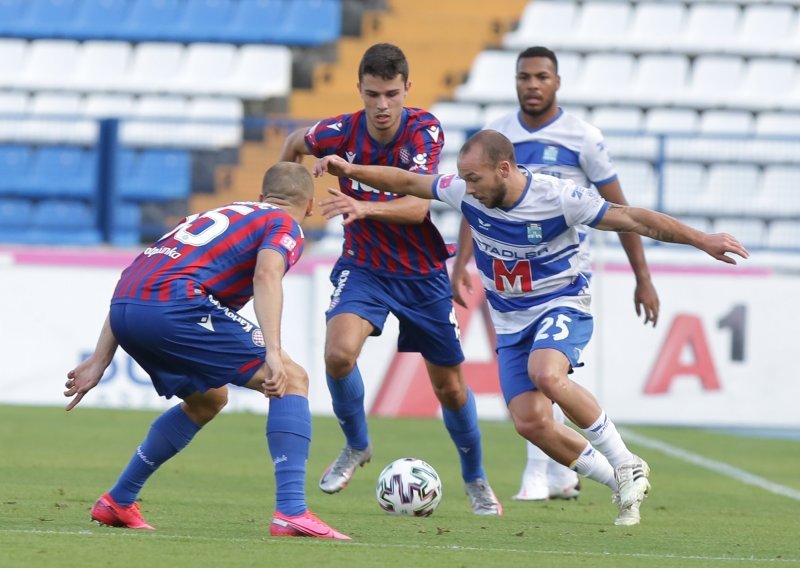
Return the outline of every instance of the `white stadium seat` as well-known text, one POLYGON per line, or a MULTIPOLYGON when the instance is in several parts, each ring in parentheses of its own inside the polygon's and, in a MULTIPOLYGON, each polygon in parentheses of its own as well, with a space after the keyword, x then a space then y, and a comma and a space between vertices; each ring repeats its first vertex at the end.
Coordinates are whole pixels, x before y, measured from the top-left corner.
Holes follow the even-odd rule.
POLYGON ((741 82, 744 70, 744 63, 742 58, 735 56, 704 55, 696 58, 692 67, 690 83, 683 93, 676 94, 671 102, 678 104, 703 108, 718 106, 726 102, 730 93, 736 92, 741 82))
POLYGON ((577 24, 566 38, 566 45, 562 46, 575 50, 589 51, 615 48, 620 38, 627 35, 631 19, 631 5, 626 2, 593 1, 584 3, 577 19, 577 24))
POLYGON ((708 110, 701 113, 700 120, 700 132, 706 134, 736 134, 743 135, 750 134, 754 129, 754 118, 752 113, 747 111, 708 110))
POLYGON ((682 3, 663 3, 645 2, 636 4, 629 33, 621 39, 619 46, 623 49, 635 52, 659 52, 667 50, 679 35, 685 24, 686 14, 686 9, 682 3))
POLYGON ((706 169, 702 164, 694 163, 666 162, 663 167, 664 183, 664 201, 665 211, 670 214, 690 214, 696 211, 694 207, 699 197, 703 195, 706 190, 706 180, 707 174, 706 169))
POLYGON ((130 71, 127 77, 118 83, 117 91, 126 92, 151 94, 172 92, 172 86, 179 73, 183 61, 185 49, 183 45, 175 43, 144 42, 137 45, 134 49, 130 71))
POLYGON ((739 108, 755 109, 775 109, 793 100, 791 91, 797 76, 797 66, 793 60, 789 59, 763 58, 754 58, 748 62, 740 88, 729 96, 727 106, 739 108))
POLYGON ((482 127, 482 110, 480 105, 474 103, 460 102, 437 102, 429 108, 429 111, 438 118, 446 134, 449 129, 478 128, 482 127))
POLYGON ((591 116, 586 120, 590 123, 604 131, 611 132, 637 132, 643 129, 644 121, 644 113, 639 107, 597 107, 592 111, 591 116))
POLYGON ((796 221, 774 221, 769 224, 766 242, 767 246, 774 248, 786 248, 797 249, 800 242, 800 222, 796 221))
POLYGON ((232 147, 241 144, 243 131, 242 120, 244 115, 242 102, 237 98, 195 97, 188 102, 187 122, 182 128, 182 137, 185 141, 186 145, 195 148, 205 147, 209 148, 232 147))
POLYGON ((0 142, 6 142, 15 140, 21 127, 21 123, 28 111, 29 107, 29 97, 27 93, 23 92, 0 92, 0 115, 13 115, 8 117, 0 116, 0 142))
POLYGON ((630 205, 652 209, 656 207, 657 193, 656 177, 651 163, 643 160, 614 160, 614 166, 625 195, 630 205))
POLYGON ((713 214, 726 213, 737 213, 742 211, 743 204, 751 202, 756 199, 761 188, 761 173, 758 166, 751 164, 712 164, 708 169, 707 190, 695 203, 695 207, 699 210, 713 214))
POLYGON ((78 60, 75 70, 65 87, 84 92, 98 92, 115 90, 120 82, 125 80, 129 72, 132 50, 131 43, 117 41, 86 41, 79 49, 77 54, 78 60))
POLYGON ((177 146, 184 145, 187 141, 183 135, 183 127, 188 114, 188 107, 186 98, 177 96, 158 96, 146 95, 141 97, 134 106, 134 117, 130 120, 124 122, 121 127, 120 138, 123 144, 133 146, 177 146))
POLYGON ((505 35, 502 43, 506 48, 520 50, 536 45, 543 45, 555 50, 560 48, 564 39, 572 32, 577 12, 577 4, 570 1, 537 0, 527 3, 517 29, 505 35))
POLYGON ((737 4, 691 3, 688 17, 681 36, 677 37, 668 47, 673 51, 692 54, 718 53, 726 46, 736 41, 741 15, 741 10, 737 4))
POLYGON ((21 125, 17 140, 35 143, 61 143, 88 144, 94 141, 96 134, 96 122, 89 120, 79 119, 82 102, 81 97, 78 93, 54 93, 40 92, 32 96, 29 112, 31 117, 21 125))
POLYGON ((117 94, 95 93, 84 97, 81 113, 88 117, 97 119, 106 118, 124 118, 131 117, 134 113, 134 96, 127 94, 117 94))
POLYGON ((640 57, 631 83, 622 94, 622 101, 648 106, 660 104, 673 100, 676 95, 684 91, 688 83, 690 66, 688 57, 677 54, 649 54, 640 57))
POLYGON ((559 94, 559 99, 571 104, 607 104, 619 101, 631 80, 634 72, 635 62, 634 57, 629 54, 605 53, 592 53, 584 58, 583 67, 579 82, 573 90, 568 86, 559 94))
MULTIPOLYGON (((236 47, 230 44, 193 43, 187 46, 184 60, 177 76, 171 86, 170 92, 178 94, 194 95, 199 94, 213 95, 223 93, 225 85, 233 71, 236 55, 236 47)), ((254 81, 259 79, 254 77, 254 81)))
POLYGON ((29 49, 27 41, 15 39, 0 38, 0 89, 18 88, 20 78, 26 62, 29 49))
POLYGON ((60 40, 39 40, 31 43, 24 67, 14 87, 29 90, 55 90, 62 89, 64 84, 68 84, 77 63, 78 43, 74 41, 60 40))
POLYGON ((741 28, 734 44, 727 47, 726 51, 734 53, 762 55, 778 55, 784 53, 797 20, 796 12, 793 6, 788 5, 749 3, 744 9, 741 28))
POLYGON ((715 233, 725 232, 733 235, 746 247, 756 248, 764 246, 766 241, 766 229, 765 224, 762 220, 758 219, 724 218, 718 218, 714 220, 713 229, 715 233))
POLYGON ((517 53, 509 51, 482 51, 476 57, 470 70, 467 81, 456 89, 455 99, 465 101, 492 102, 516 102, 515 78, 517 53))
POLYGON ((501 104, 489 104, 484 107, 481 122, 482 127, 495 120, 510 113, 519 111, 519 105, 516 103, 503 103, 501 104))
POLYGON ((755 127, 755 134, 767 136, 785 136, 800 137, 800 113, 776 112, 762 112, 757 115, 755 127))
POLYGON ((235 57, 233 70, 228 80, 220 85, 220 94, 246 99, 264 99, 272 97, 287 97, 291 91, 292 65, 292 55, 289 47, 274 45, 245 45, 240 47, 235 57))
POLYGON ((780 216, 789 216, 800 217, 800 166, 792 166, 774 165, 765 167, 762 179, 762 189, 759 193, 759 198, 752 204, 755 211, 760 214, 780 216))
POLYGON ((697 111, 690 109, 680 109, 656 108, 648 111, 645 120, 645 130, 650 133, 679 133, 684 134, 697 132, 699 125, 699 119, 697 111))

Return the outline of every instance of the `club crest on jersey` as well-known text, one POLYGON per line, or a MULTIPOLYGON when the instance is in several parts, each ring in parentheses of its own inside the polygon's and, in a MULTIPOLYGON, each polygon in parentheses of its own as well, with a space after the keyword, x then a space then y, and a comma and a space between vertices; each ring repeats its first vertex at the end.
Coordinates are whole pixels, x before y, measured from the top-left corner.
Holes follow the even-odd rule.
POLYGON ((283 247, 289 251, 293 251, 297 245, 297 243, 295 239, 288 235, 284 235, 281 239, 280 243, 283 247))
POLYGON ((441 131, 439 127, 435 125, 434 125, 432 126, 431 126, 426 129, 429 134, 433 140, 434 142, 438 142, 440 134, 441 131))
POLYGON ((399 159, 401 163, 401 164, 408 165, 410 161, 411 157, 410 156, 410 152, 407 147, 402 147, 399 151, 399 159))
POLYGON ((424 169, 427 165, 428 153, 418 153, 413 158, 414 165, 410 169, 410 171, 415 171, 420 169, 424 169))
POLYGON ((541 224, 537 223, 527 223, 527 238, 529 242, 534 243, 540 243, 543 237, 541 224))
POLYGON ((550 145, 545 147, 543 151, 542 160, 544 163, 548 163, 553 164, 557 163, 558 155, 558 147, 550 145))

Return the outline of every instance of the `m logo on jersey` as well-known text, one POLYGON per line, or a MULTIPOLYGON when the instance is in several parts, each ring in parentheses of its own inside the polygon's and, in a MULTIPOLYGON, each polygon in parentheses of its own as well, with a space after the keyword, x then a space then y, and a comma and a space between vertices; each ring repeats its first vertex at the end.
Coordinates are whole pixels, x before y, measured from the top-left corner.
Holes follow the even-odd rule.
POLYGON ((434 125, 427 128, 426 130, 429 134, 433 140, 434 142, 438 142, 440 134, 440 130, 441 131, 439 127, 434 125))
POLYGON ((346 153, 345 151, 346 157, 349 163, 353 163, 356 156, 357 155, 353 152, 351 152, 347 151, 346 153))
POLYGON ((501 292, 510 293, 520 293, 533 291, 533 280, 530 262, 526 260, 519 261, 512 263, 507 263, 499 259, 493 259, 493 266, 495 289, 501 292))
POLYGON ((542 158, 542 162, 553 164, 557 163, 558 157, 558 147, 550 145, 545 147, 543 151, 542 158))
POLYGON ((327 128, 332 129, 340 133, 342 125, 342 122, 338 122, 336 123, 327 125, 327 128))
POLYGON ((537 223, 527 223, 527 237, 528 241, 535 244, 541 242, 543 237, 542 232, 542 228, 541 224, 537 223))

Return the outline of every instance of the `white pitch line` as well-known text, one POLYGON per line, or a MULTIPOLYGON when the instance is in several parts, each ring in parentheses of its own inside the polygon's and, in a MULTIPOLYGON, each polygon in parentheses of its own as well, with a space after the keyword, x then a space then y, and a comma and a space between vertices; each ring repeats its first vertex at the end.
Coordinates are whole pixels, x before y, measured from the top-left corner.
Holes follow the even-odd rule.
MULTIPOLYGON (((767 562, 786 564, 800 564, 800 558, 781 558, 746 556, 742 557, 639 553, 621 553, 617 552, 553 550, 522 548, 482 547, 451 545, 423 545, 392 543, 364 543, 363 542, 337 542, 336 546, 384 549, 435 550, 448 550, 470 552, 474 551, 485 552, 536 554, 566 557, 609 558, 621 557, 653 560, 666 559, 696 561, 767 562)), ((268 545, 296 545, 306 547, 310 545, 327 546, 334 544, 328 539, 297 539, 290 543, 288 539, 252 538, 230 538, 189 535, 171 535, 148 532, 119 531, 104 529, 73 531, 25 529, 0 529, 0 533, 11 533, 80 536, 89 536, 135 538, 192 541, 233 542, 243 543, 250 542, 268 545)))
POLYGON ((707 458, 661 441, 644 436, 623 428, 618 428, 625 440, 659 451, 667 455, 727 476, 740 482, 757 487, 777 495, 800 501, 800 491, 771 481, 762 477, 755 475, 726 463, 707 458))

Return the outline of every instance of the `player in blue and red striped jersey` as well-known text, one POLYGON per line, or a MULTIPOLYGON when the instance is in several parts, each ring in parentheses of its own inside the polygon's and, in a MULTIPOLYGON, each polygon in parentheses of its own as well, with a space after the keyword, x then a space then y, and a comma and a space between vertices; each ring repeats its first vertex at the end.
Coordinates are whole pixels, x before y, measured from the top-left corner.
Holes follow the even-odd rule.
POLYGON ((299 260, 305 240, 299 224, 313 208, 313 183, 307 170, 298 164, 278 163, 269 169, 264 177, 260 202, 239 202, 189 217, 143 252, 123 272, 112 298, 110 309, 93 354, 68 374, 65 396, 73 398, 65 409, 72 410, 99 381, 120 345, 148 373, 158 394, 167 398, 176 396, 184 400, 157 418, 115 485, 94 504, 90 518, 105 525, 154 530, 142 517, 136 500, 145 482, 165 462, 184 448, 204 425, 213 419, 227 403, 229 383, 263 392, 270 399, 266 433, 276 477, 276 509, 270 527, 270 535, 349 539, 308 512, 304 494, 305 464, 309 453, 311 430, 307 373, 281 349, 282 277, 299 260), (235 312, 253 297, 257 326, 235 312))
MULTIPOLYGON (((431 220, 426 200, 380 191, 347 179, 340 180, 341 193, 323 202, 325 217, 344 216, 344 241, 342 254, 330 276, 334 289, 328 310, 325 352, 326 377, 335 412, 346 438, 346 446, 320 479, 320 489, 331 494, 344 489, 357 467, 369 462, 372 452, 364 405, 364 384, 356 361, 367 338, 381 334, 387 315, 392 312, 400 321, 399 351, 422 353, 435 394, 442 405, 444 423, 459 453, 465 487, 475 514, 498 515, 503 511, 487 481, 482 462, 482 448, 474 396, 464 383, 460 364, 464 361, 445 262, 451 253, 431 220)), ((322 120, 310 128, 293 131, 285 142, 281 159, 301 162, 304 155, 338 155, 352 163, 394 166, 426 174, 436 173, 444 138, 439 121, 427 111, 402 106, 410 88, 407 59, 397 46, 377 43, 366 51, 359 66, 358 87, 364 109, 322 120)))

